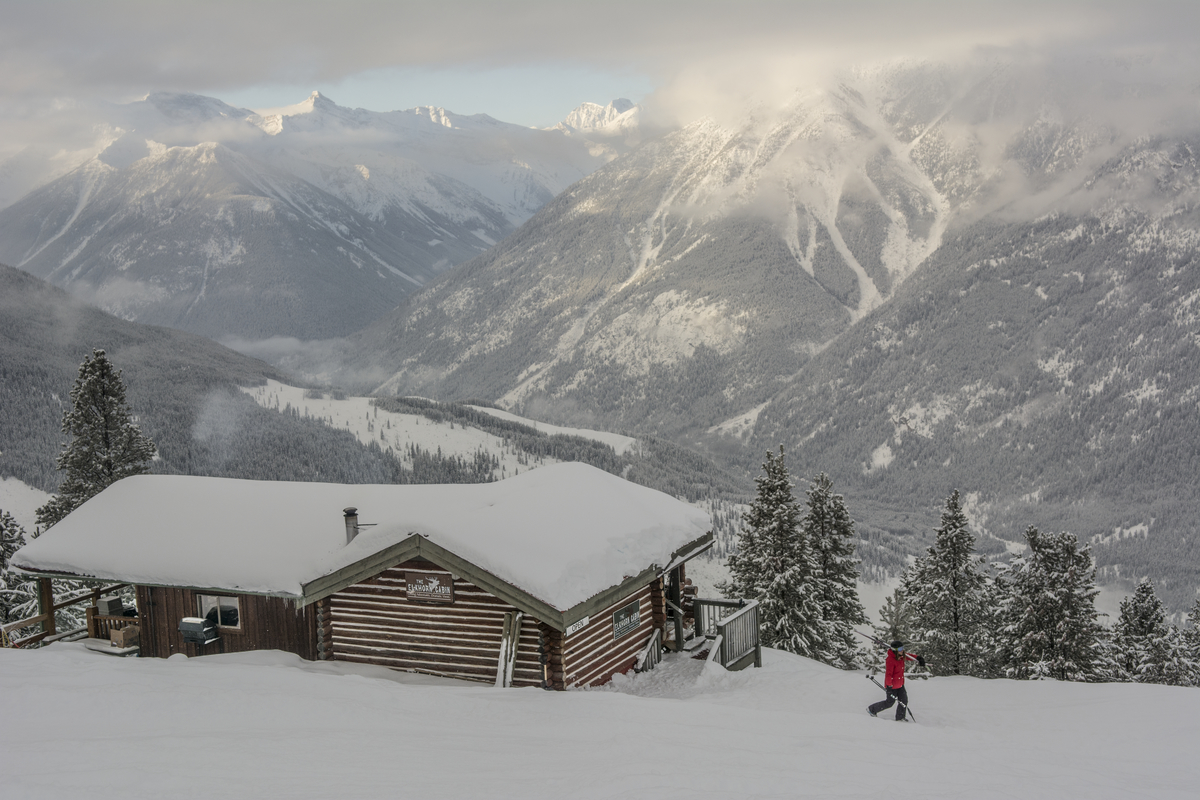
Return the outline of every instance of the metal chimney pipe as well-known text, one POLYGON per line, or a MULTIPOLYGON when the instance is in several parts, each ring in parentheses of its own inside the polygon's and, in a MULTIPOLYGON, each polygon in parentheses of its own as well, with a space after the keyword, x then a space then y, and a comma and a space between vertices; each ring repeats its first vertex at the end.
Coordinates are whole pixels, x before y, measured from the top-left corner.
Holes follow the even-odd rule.
POLYGON ((350 544, 358 533, 358 523, 357 508, 353 507, 348 507, 343 510, 345 522, 346 536, 346 545, 350 544))

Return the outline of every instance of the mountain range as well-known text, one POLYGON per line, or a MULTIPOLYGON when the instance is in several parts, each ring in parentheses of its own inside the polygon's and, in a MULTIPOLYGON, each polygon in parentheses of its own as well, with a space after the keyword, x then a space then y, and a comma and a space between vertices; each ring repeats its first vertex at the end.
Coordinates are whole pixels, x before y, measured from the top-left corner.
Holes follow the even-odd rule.
MULTIPOLYGON (((1200 382, 1200 131, 1194 84, 1165 78, 1159 64, 1118 59, 1022 61, 985 53, 956 64, 908 61, 852 70, 786 99, 652 133, 628 102, 582 106, 552 130, 536 131, 428 108, 387 114, 341 109, 318 95, 295 107, 257 114, 191 95, 156 95, 121 109, 153 121, 128 125, 96 154, 71 149, 78 164, 0 211, 0 254, 121 315, 220 336, 317 340, 287 367, 346 390, 462 401, 481 398, 532 419, 669 440, 706 453, 739 477, 755 475, 764 451, 783 445, 796 477, 830 473, 875 552, 871 563, 890 570, 925 544, 949 492, 961 489, 983 550, 998 558, 1016 548, 1026 525, 1072 530, 1092 544, 1106 583, 1119 585, 1150 575, 1174 610, 1188 607, 1200 583, 1197 551, 1200 382)), ((31 157, 0 165, 0 188, 37 171, 31 157)))
POLYGON ((576 113, 571 124, 548 130, 523 128, 482 115, 464 116, 431 106, 384 113, 344 108, 315 92, 302 103, 261 114, 198 95, 158 93, 131 104, 99 106, 75 125, 94 131, 94 139, 52 159, 40 148, 28 148, 0 163, 0 197, 10 201, 0 212, 0 260, 42 277, 125 319, 174 327, 215 338, 332 337, 356 331, 448 267, 484 252, 566 187, 625 149, 636 128, 637 109, 626 102, 576 113))
POLYGON ((1197 285, 1200 123, 1180 109, 1194 108, 1194 90, 1148 83, 1126 65, 1025 65, 984 61, 966 67, 910 62, 845 74, 839 82, 727 124, 708 118, 647 142, 570 187, 497 247, 447 273, 350 341, 340 375, 383 394, 491 398, 527 416, 626 431, 650 430, 708 450, 753 475, 763 451, 783 443, 800 475, 829 472, 872 530, 903 536, 935 526, 940 505, 955 487, 968 494, 979 530, 1016 542, 1027 524, 1070 529, 1093 543, 1108 580, 1154 575, 1177 608, 1195 594, 1200 568, 1194 544, 1200 496, 1193 477, 1200 458, 1200 432, 1193 424, 1200 387, 1197 285))

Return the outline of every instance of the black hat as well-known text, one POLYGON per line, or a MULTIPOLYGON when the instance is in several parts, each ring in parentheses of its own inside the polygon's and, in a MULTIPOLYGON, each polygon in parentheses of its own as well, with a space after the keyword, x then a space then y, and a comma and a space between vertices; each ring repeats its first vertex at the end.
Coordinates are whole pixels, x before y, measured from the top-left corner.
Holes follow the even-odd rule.
POLYGON ((893 640, 890 644, 891 649, 896 650, 903 649, 904 645, 903 641, 897 640, 893 640))

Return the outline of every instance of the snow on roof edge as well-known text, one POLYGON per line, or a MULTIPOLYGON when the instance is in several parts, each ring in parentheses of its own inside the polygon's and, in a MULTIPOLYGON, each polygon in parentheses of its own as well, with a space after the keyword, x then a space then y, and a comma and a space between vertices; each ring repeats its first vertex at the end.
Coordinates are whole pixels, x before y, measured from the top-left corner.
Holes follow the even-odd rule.
POLYGON ((553 608, 566 610, 650 567, 666 565, 676 551, 711 530, 706 513, 681 501, 582 463, 546 466, 494 484, 381 486, 244 481, 182 476, 135 476, 110 487, 14 555, 13 565, 29 572, 69 572, 95 579, 301 598, 305 584, 368 559, 415 533, 553 608), (363 524, 376 522, 347 545, 341 508, 356 506, 363 524))

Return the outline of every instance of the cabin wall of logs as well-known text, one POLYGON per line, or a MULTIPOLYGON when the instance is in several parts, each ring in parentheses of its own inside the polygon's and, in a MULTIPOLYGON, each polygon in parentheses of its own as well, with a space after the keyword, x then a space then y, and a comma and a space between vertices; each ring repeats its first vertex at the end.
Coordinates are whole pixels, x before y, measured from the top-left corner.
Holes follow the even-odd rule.
MULTIPOLYGON (((373 664, 455 678, 495 682, 507 615, 511 625, 519 613, 516 608, 443 568, 426 561, 410 561, 388 569, 371 578, 341 590, 317 603, 319 649, 322 658, 373 664), (411 590, 415 586, 434 588, 419 594, 411 590)), ((540 661, 540 627, 536 619, 522 615, 509 686, 542 686, 543 671, 540 661)))
POLYGON ((299 608, 292 602, 285 599, 252 595, 238 595, 226 592, 202 592, 184 588, 138 586, 136 590, 139 613, 141 655, 166 658, 176 653, 192 656, 274 649, 290 652, 309 660, 317 660, 316 613, 311 607, 299 608), (202 645, 186 642, 178 629, 182 618, 202 616, 200 595, 237 600, 237 625, 220 627, 215 641, 202 645))
POLYGON ((218 640, 203 646, 185 642, 177 627, 183 617, 200 616, 201 592, 188 589, 138 586, 137 596, 142 615, 142 655, 166 657, 178 652, 191 656, 265 649, 280 649, 310 660, 334 660, 373 664, 397 669, 505 685, 559 689, 600 685, 633 668, 655 629, 666 629, 668 587, 660 578, 569 627, 565 634, 446 569, 423 559, 401 563, 301 609, 284 599, 235 594, 239 616, 237 628, 222 626, 218 640), (503 668, 500 658, 507 630, 511 664, 503 668))

